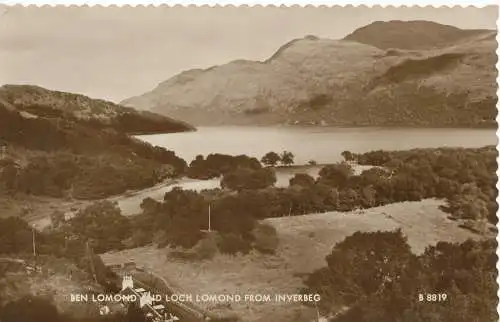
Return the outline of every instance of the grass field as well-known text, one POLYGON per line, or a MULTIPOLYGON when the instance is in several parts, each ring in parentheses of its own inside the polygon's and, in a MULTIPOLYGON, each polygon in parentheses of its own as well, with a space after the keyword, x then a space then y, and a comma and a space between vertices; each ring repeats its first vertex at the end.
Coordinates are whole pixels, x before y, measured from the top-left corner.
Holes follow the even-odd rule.
MULTIPOLYGON (((218 255, 212 260, 197 262, 187 262, 168 257, 169 249, 158 249, 152 246, 112 253, 103 254, 103 260, 108 264, 120 263, 131 260, 166 277, 184 293, 199 294, 257 294, 296 293, 303 285, 301 276, 326 265, 325 258, 335 244, 357 231, 391 230, 401 227, 415 253, 420 253, 428 246, 440 241, 460 242, 468 238, 480 238, 478 235, 458 227, 458 223, 449 219, 439 208, 443 201, 430 199, 419 202, 405 202, 366 210, 343 213, 333 212, 300 216, 266 219, 265 221, 276 227, 280 240, 280 245, 276 255, 266 255, 255 253, 245 256, 236 256, 218 255)), ((279 321, 288 322, 309 321, 315 318, 315 310, 297 303, 256 302, 241 301, 230 305, 227 309, 235 312, 245 321, 279 321)), ((195 303, 208 309, 213 308, 212 303, 195 303)))

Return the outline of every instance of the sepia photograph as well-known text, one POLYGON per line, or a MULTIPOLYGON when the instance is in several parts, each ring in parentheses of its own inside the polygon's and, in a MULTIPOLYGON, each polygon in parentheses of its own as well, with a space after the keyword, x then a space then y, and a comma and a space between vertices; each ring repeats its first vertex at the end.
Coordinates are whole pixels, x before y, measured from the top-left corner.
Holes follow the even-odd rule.
POLYGON ((269 6, 246 7, 170 6, 117 7, 0 5, 0 322, 498 322, 497 245, 497 32, 498 6, 469 7, 269 6))

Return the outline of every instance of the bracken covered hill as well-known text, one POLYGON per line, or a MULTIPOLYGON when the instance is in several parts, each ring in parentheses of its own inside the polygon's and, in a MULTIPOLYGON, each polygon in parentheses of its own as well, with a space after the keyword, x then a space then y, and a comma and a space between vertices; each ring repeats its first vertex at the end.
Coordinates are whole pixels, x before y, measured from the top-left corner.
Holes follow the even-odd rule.
POLYGON ((0 168, 0 197, 23 193, 28 195, 47 196, 58 198, 65 197, 80 199, 97 199, 135 189, 139 189, 151 186, 167 178, 181 175, 185 171, 187 164, 172 151, 150 145, 130 136, 131 133, 177 132, 191 127, 152 113, 140 113, 108 102, 93 100, 81 95, 49 91, 38 87, 14 86, 5 86, 0 89, 0 146, 7 147, 0 168))
POLYGON ((83 95, 49 90, 41 87, 29 85, 5 85, 0 88, 0 104, 17 110, 23 113, 43 118, 60 118, 68 120, 73 120, 100 128, 108 127, 128 133, 162 133, 181 132, 195 130, 192 126, 186 123, 172 119, 168 117, 145 111, 137 111, 132 108, 121 106, 108 101, 93 99, 83 95))
POLYGON ((284 45, 269 59, 263 62, 241 60, 203 70, 198 69, 184 72, 160 84, 152 92, 127 100, 121 104, 147 109, 195 124, 312 124, 350 126, 493 126, 496 113, 496 44, 494 31, 470 31, 428 22, 406 22, 375 23, 357 30, 345 40, 320 39, 312 36, 294 40, 284 45), (415 48, 407 49, 407 45, 398 39, 415 38, 415 33, 432 34, 434 29, 434 36, 416 42, 415 48), (374 44, 362 44, 364 35, 368 35, 375 31, 380 39, 374 44), (396 36, 388 32, 378 34, 381 29, 394 31, 396 36), (383 38, 391 45, 383 45, 383 38))

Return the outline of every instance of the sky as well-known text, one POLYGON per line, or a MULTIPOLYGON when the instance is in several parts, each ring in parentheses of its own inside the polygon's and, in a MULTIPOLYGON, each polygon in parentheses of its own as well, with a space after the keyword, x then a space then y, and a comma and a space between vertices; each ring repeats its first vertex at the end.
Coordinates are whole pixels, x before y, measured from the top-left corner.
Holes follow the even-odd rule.
POLYGON ((450 8, 416 7, 385 8, 379 7, 290 7, 215 7, 100 7, 29 7, 0 5, 0 84, 32 84, 55 90, 79 93, 116 102, 152 90, 161 82, 180 72, 193 68, 206 68, 238 59, 264 60, 270 57, 280 46, 293 39, 313 35, 323 38, 340 39, 358 28, 375 21, 402 20, 428 20, 465 29, 496 29, 498 7, 475 8, 454 7, 450 8))

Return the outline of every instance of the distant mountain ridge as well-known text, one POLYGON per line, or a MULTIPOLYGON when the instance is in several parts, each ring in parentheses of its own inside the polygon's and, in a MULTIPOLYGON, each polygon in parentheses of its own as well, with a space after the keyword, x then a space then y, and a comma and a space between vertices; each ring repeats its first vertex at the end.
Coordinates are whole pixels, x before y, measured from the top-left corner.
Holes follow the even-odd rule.
POLYGON ((412 50, 425 50, 443 48, 450 46, 460 41, 468 39, 472 37, 488 34, 493 30, 484 30, 480 29, 472 30, 466 30, 451 26, 428 21, 419 20, 415 21, 404 21, 394 20, 392 21, 377 21, 356 30, 344 38, 344 40, 354 41, 376 47, 382 49, 388 49, 392 48, 412 50))
POLYGON ((202 70, 198 69, 183 72, 159 84, 154 90, 143 95, 125 100, 122 104, 165 114, 195 124, 294 124, 355 126, 494 126, 496 113, 496 32, 488 30, 464 30, 427 21, 392 22, 376 22, 355 31, 342 40, 321 39, 313 36, 293 40, 284 45, 269 59, 263 62, 240 60, 202 70))

